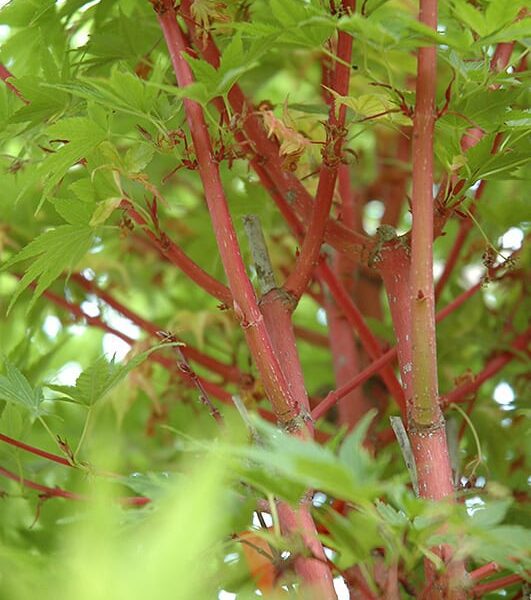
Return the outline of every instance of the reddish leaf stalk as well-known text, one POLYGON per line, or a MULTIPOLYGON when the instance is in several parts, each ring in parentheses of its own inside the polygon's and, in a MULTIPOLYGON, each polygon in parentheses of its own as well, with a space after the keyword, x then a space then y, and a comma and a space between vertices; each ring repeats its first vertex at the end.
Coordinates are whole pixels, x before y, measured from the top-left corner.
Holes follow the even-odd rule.
POLYGON ((0 475, 16 482, 25 487, 38 491, 48 497, 59 497, 74 500, 85 500, 83 496, 64 490, 58 487, 52 488, 37 483, 33 481, 19 476, 19 475, 0 466, 0 475))
MULTIPOLYGON (((234 307, 244 329, 249 347, 262 377, 266 392, 280 421, 287 427, 292 427, 300 410, 289 393, 286 380, 274 351, 250 281, 247 275, 220 178, 219 167, 213 159, 213 150, 202 107, 196 102, 185 98, 184 106, 198 163, 199 171, 221 258, 234 300, 234 307)), ((166 0, 154 4, 158 11, 157 16, 164 35, 179 85, 185 87, 193 83, 192 72, 184 57, 186 50, 186 41, 176 20, 176 14, 171 0, 166 0)))
POLYGON ((0 79, 2 79, 7 87, 21 99, 25 104, 29 104, 29 102, 22 94, 15 85, 10 82, 9 80, 14 77, 12 73, 2 64, 0 64, 0 79))

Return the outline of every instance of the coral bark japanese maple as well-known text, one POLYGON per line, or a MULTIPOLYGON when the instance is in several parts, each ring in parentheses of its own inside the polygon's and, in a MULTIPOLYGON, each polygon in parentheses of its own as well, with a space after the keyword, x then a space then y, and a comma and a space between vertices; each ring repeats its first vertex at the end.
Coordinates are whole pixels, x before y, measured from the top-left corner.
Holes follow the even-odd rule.
POLYGON ((0 51, 3 194, 0 224, 0 301, 5 312, 0 331, 0 475, 3 479, 2 556, 16 567, 1 573, 9 598, 32 597, 41 588, 46 597, 145 597, 156 589, 159 598, 248 597, 439 599, 526 597, 531 567, 525 529, 524 397, 530 359, 526 268, 528 219, 522 193, 529 142, 525 82, 530 21, 524 1, 421 0, 417 3, 343 0, 261 0, 226 3, 209 0, 154 0, 93 3, 13 0, 0 11, 5 42, 0 51), (12 575, 27 568, 27 581, 12 575))

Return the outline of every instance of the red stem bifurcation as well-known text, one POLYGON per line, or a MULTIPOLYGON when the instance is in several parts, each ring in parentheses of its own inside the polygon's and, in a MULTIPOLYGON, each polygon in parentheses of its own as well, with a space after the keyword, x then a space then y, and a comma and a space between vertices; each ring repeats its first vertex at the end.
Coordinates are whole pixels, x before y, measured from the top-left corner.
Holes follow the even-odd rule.
MULTIPOLYGON (((323 240, 331 206, 342 155, 342 148, 346 132, 345 128, 346 106, 341 105, 336 116, 336 105, 332 100, 326 132, 326 138, 322 153, 322 161, 315 201, 312 210, 310 222, 295 266, 286 283, 285 287, 294 297, 298 301, 304 292, 318 264, 320 251, 323 240)), ((342 96, 348 95, 353 39, 348 33, 340 31, 338 35, 337 54, 339 59, 336 64, 334 73, 332 89, 342 96)), ((342 0, 343 11, 348 14, 355 10, 355 0, 342 0)))
POLYGON ((175 265, 193 281, 205 291, 219 300, 228 307, 232 306, 232 296, 229 289, 210 275, 187 256, 181 248, 169 239, 167 235, 161 232, 158 235, 153 232, 141 214, 136 210, 131 202, 124 199, 121 203, 121 207, 125 210, 132 220, 140 226, 162 255, 175 265))
MULTIPOLYGON (((312 197, 297 177, 283 167, 276 139, 269 138, 263 126, 263 121, 259 113, 246 98, 238 85, 234 85, 228 95, 229 102, 235 114, 243 116, 243 131, 236 131, 236 137, 244 149, 249 149, 249 143, 259 158, 253 157, 250 162, 260 179, 265 189, 271 193, 276 203, 280 200, 287 201, 300 217, 309 221, 313 206, 312 197)), ((326 226, 325 239, 338 250, 353 255, 358 255, 368 241, 364 235, 355 232, 334 220, 329 220, 326 226)), ((179 8, 184 18, 194 45, 205 59, 215 68, 219 68, 220 54, 211 36, 198 32, 190 10, 191 0, 183 0, 179 8)), ((215 107, 224 111, 223 103, 217 103, 215 107)))
MULTIPOLYGON (((218 164, 214 161, 211 141, 202 108, 197 102, 185 98, 184 107, 198 163, 199 172, 203 185, 205 196, 220 254, 234 302, 234 308, 245 332, 248 344, 262 378, 266 393, 280 422, 289 427, 295 421, 300 410, 289 393, 287 383, 279 362, 275 354, 251 283, 247 275, 221 181, 218 164)), ((186 49, 186 41, 176 19, 176 15, 172 0, 153 3, 166 41, 179 86, 185 87, 193 83, 192 72, 184 56, 186 49)))

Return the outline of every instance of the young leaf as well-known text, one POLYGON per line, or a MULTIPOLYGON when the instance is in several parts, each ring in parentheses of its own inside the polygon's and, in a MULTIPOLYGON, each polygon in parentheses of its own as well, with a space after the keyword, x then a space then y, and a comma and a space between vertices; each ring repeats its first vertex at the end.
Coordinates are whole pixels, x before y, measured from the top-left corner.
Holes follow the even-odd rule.
POLYGON ((61 392, 74 401, 85 405, 90 406, 101 400, 136 367, 149 357, 153 352, 167 346, 176 345, 166 343, 157 345, 142 353, 137 355, 125 364, 116 364, 113 357, 110 362, 103 356, 99 357, 91 366, 80 374, 76 381, 76 386, 56 386, 52 384, 48 385, 49 388, 61 392))
POLYGON ((33 389, 23 374, 9 361, 5 359, 4 364, 6 374, 0 377, 0 398, 10 403, 18 405, 26 409, 35 418, 45 414, 41 408, 41 404, 43 400, 42 390, 38 387, 33 389))
POLYGON ((79 225, 63 225, 45 232, 32 241, 2 267, 2 271, 8 269, 24 260, 31 258, 35 259, 20 281, 13 295, 8 308, 8 312, 21 294, 32 282, 37 281, 36 288, 28 309, 29 311, 39 297, 64 270, 70 271, 83 256, 91 246, 93 235, 93 230, 87 226, 79 225))
POLYGON ((55 152, 46 158, 41 165, 39 172, 46 180, 41 197, 46 198, 52 189, 62 178, 70 167, 89 154, 106 138, 106 132, 87 118, 77 117, 62 120, 48 128, 47 133, 50 138, 55 139, 68 140, 65 144, 55 152))

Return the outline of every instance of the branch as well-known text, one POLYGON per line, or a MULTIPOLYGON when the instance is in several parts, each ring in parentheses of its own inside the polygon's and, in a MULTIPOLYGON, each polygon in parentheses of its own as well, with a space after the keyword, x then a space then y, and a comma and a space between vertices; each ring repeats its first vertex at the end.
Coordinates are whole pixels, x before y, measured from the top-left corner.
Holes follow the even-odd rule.
MULTIPOLYGON (((251 284, 246 272, 221 181, 218 164, 212 161, 212 146, 202 107, 195 101, 185 98, 184 106, 206 199, 221 259, 234 300, 234 307, 245 333, 252 354, 262 378, 266 392, 280 421, 287 427, 297 418, 300 409, 293 400, 286 380, 274 351, 251 284)), ((172 0, 163 0, 154 4, 158 20, 164 35, 179 86, 186 87, 194 82, 191 70, 184 57, 186 50, 186 41, 176 19, 176 15, 172 0)))
POLYGON ((354 377, 347 383, 339 388, 329 393, 317 406, 312 412, 312 417, 315 421, 320 418, 333 406, 342 398, 377 373, 392 361, 397 354, 396 347, 382 355, 354 377))
MULTIPOLYGON (((43 497, 48 498, 57 497, 71 500, 84 501, 90 501, 89 497, 70 492, 58 487, 52 488, 21 477, 15 473, 0 466, 0 475, 18 483, 24 487, 38 491, 43 497)), ((128 506, 142 506, 151 502, 151 499, 143 496, 133 496, 131 497, 123 497, 117 498, 118 503, 128 506)))
MULTIPOLYGON (((389 350, 379 358, 355 376, 349 381, 326 396, 312 412, 312 417, 316 420, 323 416, 333 405, 355 388, 362 384, 374 374, 395 359, 399 346, 397 345, 389 350)), ((456 310, 467 300, 481 289, 481 285, 479 283, 462 293, 435 315, 436 322, 440 322, 456 310)))
MULTIPOLYGON (((109 326, 98 317, 93 317, 86 315, 82 309, 77 305, 67 301, 49 290, 45 290, 43 294, 57 305, 67 310, 77 318, 86 320, 89 325, 97 327, 120 338, 133 347, 136 341, 120 331, 109 326)), ((222 388, 216 384, 200 377, 200 381, 207 391, 225 403, 231 403, 231 395, 222 388)), ((189 377, 181 371, 175 369, 173 364, 168 358, 152 353, 147 359, 153 362, 157 362, 167 369, 178 374, 188 385, 192 386, 193 384, 189 377)))
MULTIPOLYGON (((295 266, 284 287, 291 293, 298 303, 318 264, 320 251, 323 240, 331 206, 338 173, 338 168, 341 163, 343 143, 347 132, 345 128, 346 106, 341 104, 337 116, 335 103, 331 101, 328 122, 325 126, 326 132, 326 138, 322 153, 322 162, 316 196, 312 209, 310 222, 298 257, 295 266)), ((342 96, 348 95, 353 39, 347 32, 340 31, 338 35, 337 61, 332 86, 333 90, 342 96)), ((349 14, 353 12, 355 7, 355 0, 342 0, 342 6, 345 13, 349 14)))
POLYGON ((471 590, 475 597, 480 597, 484 594, 510 586, 520 582, 524 580, 522 576, 513 574, 495 580, 493 581, 477 585, 471 590))
MULTIPOLYGON (((177 367, 193 382, 199 393, 199 399, 208 409, 211 415, 219 425, 223 424, 223 418, 210 399, 206 390, 200 379, 195 372, 190 366, 179 345, 174 345, 173 348, 178 357, 177 367)), ((178 342, 176 337, 170 333, 165 331, 161 331, 157 334, 165 341, 169 341, 177 344, 178 342)))
POLYGON ((515 338, 511 346, 510 350, 505 351, 489 361, 485 367, 472 381, 468 381, 453 390, 441 398, 441 403, 445 405, 462 402, 471 394, 477 391, 483 383, 493 377, 508 363, 515 358, 519 358, 521 351, 530 354, 528 346, 531 336, 531 328, 515 338))
POLYGON ((0 432, 0 440, 10 445, 21 449, 46 459, 68 467, 73 467, 72 463, 65 458, 29 445, 5 435, 0 432))
MULTIPOLYGON (((236 131, 235 136, 244 149, 248 151, 249 143, 260 160, 255 157, 250 161, 253 168, 259 177, 265 189, 269 191, 284 215, 283 207, 277 202, 282 197, 282 203, 290 209, 295 210, 302 219, 309 220, 312 212, 313 199, 298 178, 283 167, 278 144, 274 139, 268 137, 259 114, 245 96, 238 85, 234 85, 228 94, 228 99, 234 113, 243 117, 243 131, 236 131)), ((355 256, 360 255, 366 246, 371 246, 372 242, 366 237, 331 219, 326 225, 325 240, 339 251, 355 256)), ((182 0, 180 7, 180 11, 186 21, 191 38, 200 54, 214 67, 218 69, 220 62, 220 54, 210 34, 198 32, 193 18, 190 12, 191 0, 182 0)), ((224 108, 222 103, 216 103, 216 108, 223 113, 224 108)))
POLYGON ((143 217, 134 207, 130 201, 124 199, 121 203, 121 207, 126 210, 128 214, 143 230, 160 252, 164 256, 190 278, 194 282, 205 291, 219 300, 228 307, 232 306, 232 296, 229 289, 220 282, 214 278, 188 257, 179 246, 169 239, 165 233, 159 231, 157 236, 151 229, 143 217))
POLYGON ((294 325, 294 331, 297 337, 313 345, 325 348, 329 348, 329 339, 324 335, 309 329, 299 326, 294 325))
MULTIPOLYGON (((380 344, 366 324, 363 317, 342 284, 330 269, 327 264, 323 262, 319 267, 318 272, 319 276, 327 285, 337 304, 342 310, 345 316, 351 325, 357 332, 369 356, 374 360, 379 359, 382 355, 380 344)), ((403 390, 394 373, 390 367, 384 367, 382 371, 382 378, 401 410, 405 413, 405 402, 403 390)))
POLYGON ((490 562, 468 573, 468 577, 469 577, 471 581, 476 582, 487 577, 500 570, 499 565, 495 562, 490 562))

